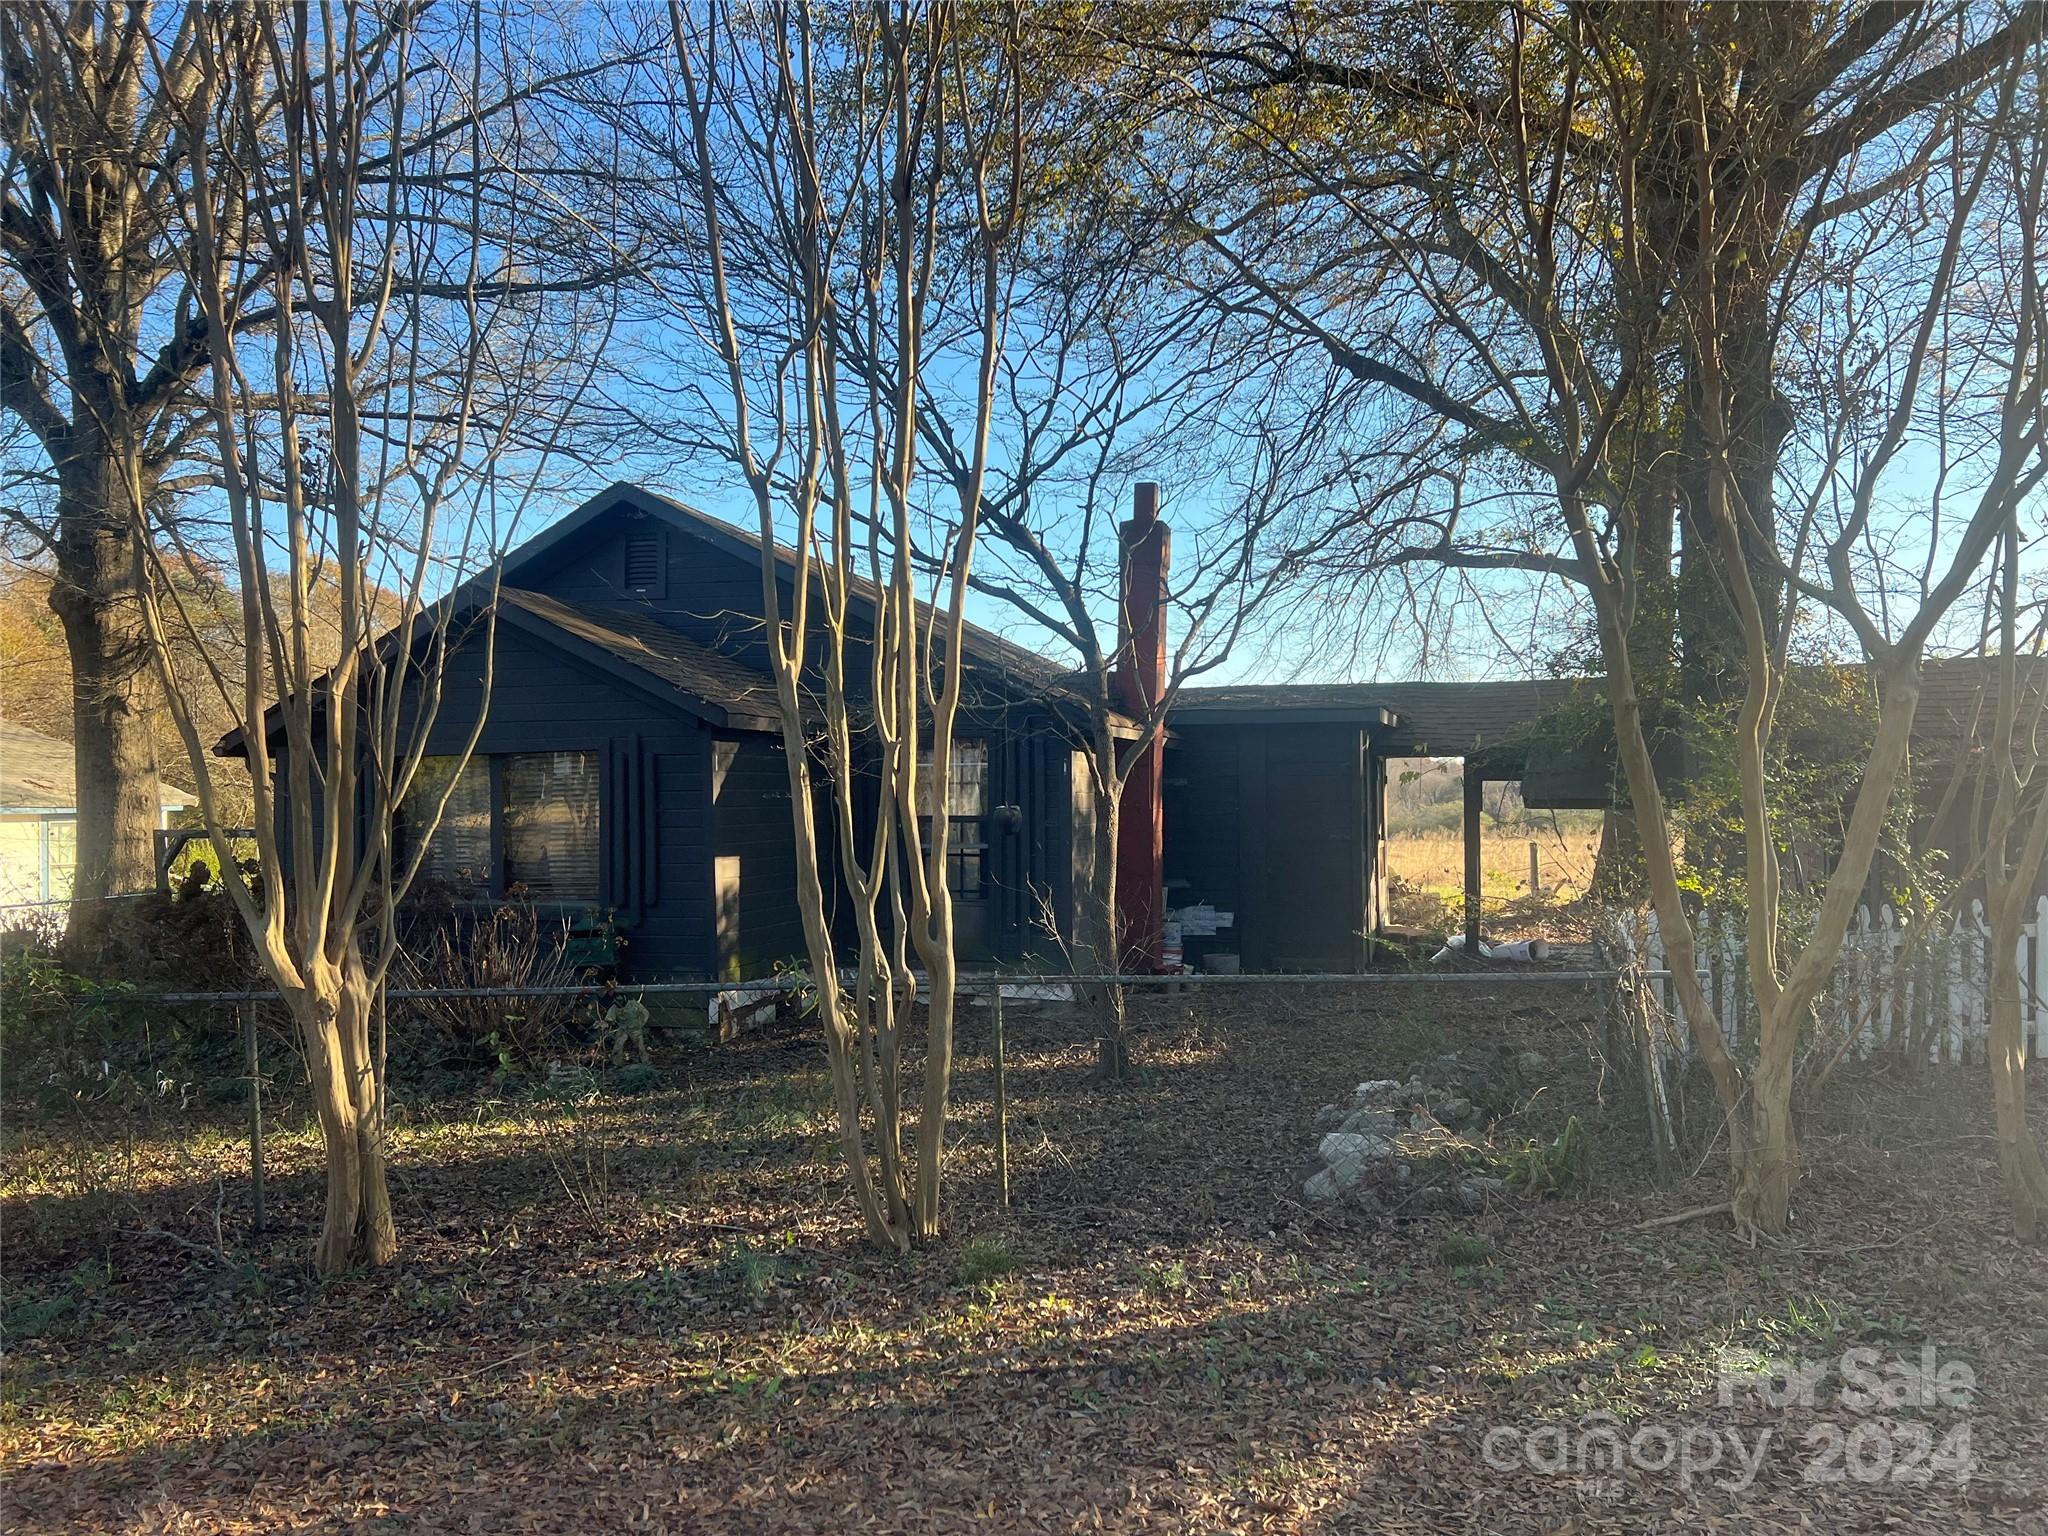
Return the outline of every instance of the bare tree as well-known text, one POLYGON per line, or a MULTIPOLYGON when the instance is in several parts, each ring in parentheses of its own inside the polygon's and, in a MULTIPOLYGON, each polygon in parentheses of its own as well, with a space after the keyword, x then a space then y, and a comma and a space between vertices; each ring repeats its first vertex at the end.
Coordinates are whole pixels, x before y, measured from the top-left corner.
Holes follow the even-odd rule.
POLYGON ((1254 193, 1189 217, 1220 267, 1219 289, 1318 340, 1377 416, 1428 462, 1413 514, 1366 523, 1377 562, 1570 581, 1590 606, 1629 799, 1686 1019, 1730 1121, 1738 1222, 1772 1231, 1784 1225, 1797 1164, 1790 1114, 1796 1044, 1864 885, 1906 752, 1926 640, 1979 569, 2002 518, 2041 479, 2038 332, 2021 305, 1975 323, 1964 312, 1979 283, 2010 293, 2013 271, 1967 241, 1975 218, 2022 216, 2011 194, 1979 203, 2009 123, 2013 70, 2042 24, 2038 11, 1988 19, 1961 40, 1883 7, 1789 39, 1781 15, 1691 8, 1560 14, 1512 3, 1475 11, 1419 6, 1401 23, 1377 12, 1356 55, 1341 59, 1255 25, 1177 41, 1166 55, 1202 72, 1194 99, 1264 145, 1275 171, 1254 193), (1653 743, 1651 678, 1670 648, 1643 629, 1671 589, 1675 507, 1701 615, 1744 641, 1730 678, 1742 788, 1753 978, 1766 1023, 1753 1071, 1731 1056, 1700 987, 1653 743), (1801 606, 1818 610, 1871 659, 1881 718, 1844 841, 1809 933, 1783 932, 1765 755, 1801 606), (1872 511, 1904 477, 1897 450, 1910 438, 1948 453, 1973 502, 1940 526, 1887 514, 1887 539, 1926 550, 1925 568, 1903 593, 1872 537, 1872 511), (1797 328, 1831 350, 1821 376, 1833 411, 1789 411, 1780 354, 1797 328), (1919 360, 1937 328, 1971 358, 1930 400, 1919 360), (1948 436, 1959 392, 1998 419, 1963 450, 1948 436), (1884 304, 1864 312, 1878 263, 1884 304))
MULTIPOLYGON (((999 552, 975 583, 1054 637, 1072 659, 1070 685, 1086 706, 1085 732, 1078 738, 1094 815, 1076 918, 1074 957, 1080 971, 1102 973, 1155 963, 1120 932, 1119 874, 1125 789, 1139 772, 1159 780, 1166 719, 1182 689, 1224 664, 1277 597, 1287 594, 1312 551, 1305 463, 1315 424, 1285 420, 1277 409, 1261 424, 1232 431, 1233 406, 1274 405, 1279 388, 1253 389, 1252 402, 1227 400, 1246 380, 1205 379, 1198 371, 1157 380, 1141 411, 1126 416, 1113 405, 1100 412, 1101 437, 1093 425, 1039 458, 1013 459, 985 502, 984 519, 999 552), (1158 484, 1138 483, 1136 515, 1120 525, 1114 499, 1126 484, 1112 464, 1179 476, 1168 483, 1189 510, 1181 552, 1166 560, 1158 484), (1145 659, 1154 646, 1164 646, 1164 667, 1145 659), (1154 432, 1163 418, 1174 430, 1154 432)), ((1099 1071, 1108 1081, 1124 1078, 1131 1067, 1122 987, 1111 985, 1094 1001, 1101 1020, 1099 1071)), ((1063 345, 1041 348, 1069 362, 1063 345)))
MULTIPOLYGON (((1781 554, 1778 533, 1748 502, 1733 455, 1720 272, 1704 259, 1685 305, 1706 451, 1704 506, 1693 509, 1715 543, 1717 569, 1744 640, 1748 672, 1734 740, 1742 788, 1750 976, 1760 1016, 1758 1059, 1751 1079, 1751 1160, 1736 1193, 1736 1217, 1774 1231, 1785 1222, 1797 1167, 1791 1096, 1799 1041, 1863 893, 1908 755, 1926 642, 1982 571, 1992 545, 2045 473, 2043 383, 2048 361, 2037 281, 2027 269, 1964 261, 1964 246, 1981 234, 1980 216, 2029 226, 2039 220, 2042 145, 2019 151, 2037 162, 1999 210, 1983 195, 1993 169, 2008 151, 2019 65, 1983 109, 1974 147, 1950 168, 1958 186, 1906 344, 1911 349, 1904 370, 1885 379, 1887 408, 1872 430, 1825 460, 1781 554), (1835 863, 1803 944, 1783 932, 1778 844, 1766 750, 1785 683, 1794 619, 1803 601, 1817 603, 1852 630, 1874 673, 1880 717, 1835 863), (1939 336, 1960 356, 1946 365, 1944 385, 1995 399, 1996 417, 1967 474, 1974 493, 1955 514, 1962 525, 1946 551, 1926 529, 1927 573, 1917 594, 1858 564, 1899 454, 1924 416, 1922 361, 1939 336), (1780 614, 1766 606, 1752 577, 1753 551, 1762 543, 1792 591, 1780 614), (1979 283, 1999 296, 1988 315, 1970 315, 1979 283)), ((1714 176, 1727 157, 1719 136, 1740 130, 1709 121, 1706 90, 1695 87, 1701 249, 1715 251, 1741 197, 1714 176)), ((1896 284, 1901 271, 1886 262, 1883 276, 1896 284)), ((1623 756, 1646 756, 1624 741, 1623 756)))
POLYGON ((1994 797, 1985 844, 1984 885, 1992 962, 1987 1044, 2001 1176, 2018 1236, 2034 1239, 2048 1210, 2048 1169, 2027 1117, 2026 1043, 2023 1029, 2026 983, 2019 969, 2020 938, 2048 856, 2048 793, 2041 782, 2042 736, 2048 725, 2048 705, 2038 630, 2030 654, 2022 654, 2020 561, 2022 537, 2017 520, 2006 530, 1999 564, 1997 686, 1989 768, 1994 777, 1994 797))
MULTIPOLYGON (((999 449, 986 473, 981 516, 989 541, 973 584, 1057 644, 1066 689, 1082 700, 1086 724, 1077 739, 1094 812, 1075 917, 1073 959, 1083 973, 1157 963, 1119 935, 1118 876, 1124 793, 1135 772, 1157 777, 1166 717, 1182 688, 1224 664, 1311 555, 1323 396, 1320 377, 1298 377, 1299 339, 1265 324, 1220 324, 1204 297, 1171 272, 1172 252, 1152 250, 1149 222, 1121 217, 1114 194, 1063 186, 1053 198, 1026 204, 1020 215, 1022 259, 1007 288, 1013 328, 1030 342, 1002 353, 992 431, 999 449), (1163 487, 1178 546, 1168 558, 1159 502, 1163 487), (1128 525, 1117 515, 1134 479, 1140 504, 1128 525), (1164 667, 1142 653, 1164 643, 1164 667)), ((1030 69, 1039 132, 1026 134, 1036 156, 1063 165, 1089 92, 1054 55, 1030 69)), ((958 491, 976 471, 936 408, 925 417, 926 452, 935 474, 958 491)), ((1121 1079, 1130 1064, 1121 987, 1099 995, 1101 1074, 1121 1079)), ((1098 150, 1090 180, 1111 190, 1122 182, 1098 150)), ((1121 113, 1129 104, 1115 94, 1087 109, 1121 113)))
MULTIPOLYGON (((2048 685, 2044 685, 2040 630, 2035 629, 2023 661, 2021 556, 2028 537, 2016 498, 2002 534, 1995 593, 1997 679, 1989 760, 1993 797, 1985 839, 1984 884, 1992 961, 1987 1043, 2001 1174, 2017 1234, 2028 1240, 2039 1234, 2048 1206, 2048 1169, 2027 1117, 2026 1046, 2022 1028, 2024 984, 2018 958, 2026 912, 2048 863, 2048 783, 2042 783, 2043 731, 2048 725, 2048 685)), ((2048 304, 2043 304, 2043 263, 2048 260, 2048 206, 2042 195, 2048 160, 2041 144, 2048 131, 2043 115, 2044 70, 2037 66, 2023 84, 2033 143, 2016 134, 2008 143, 2009 173, 2023 213, 2004 234, 2017 245, 2019 312, 2035 326, 2036 370, 2048 369, 2048 304)))
MULTIPOLYGON (((572 394, 578 375, 563 362, 579 321, 492 286, 487 205, 500 166, 479 123, 410 151, 404 174, 390 174, 389 148, 479 93, 487 64, 463 28, 429 35, 413 7, 355 3, 321 10, 264 4, 193 8, 180 35, 190 75, 169 132, 191 163, 175 204, 193 258, 194 339, 206 360, 206 412, 232 539, 244 669, 233 704, 253 786, 258 866, 253 884, 225 884, 301 1037, 326 1148, 327 1202, 315 1260, 324 1272, 393 1258, 397 1241, 386 1175, 383 1044, 374 1003, 395 951, 394 911, 416 873, 453 782, 443 785, 407 855, 394 840, 394 818, 418 777, 450 647, 476 626, 487 658, 493 627, 489 590, 439 595, 492 558, 511 530, 526 423, 572 394), (313 641, 320 585, 333 586, 339 658, 329 669, 313 641), (260 330, 243 322, 255 291, 270 314, 260 330)), ((159 567, 137 582, 146 644, 179 730, 207 829, 225 868, 230 858, 217 771, 193 701, 228 680, 193 668, 178 642, 195 620, 159 567)), ((131 547, 150 557, 147 496, 134 479, 124 488, 131 547)))
MULTIPOLYGON (((10 535, 48 559, 71 664, 79 828, 75 923, 102 910, 94 898, 150 886, 159 803, 155 695, 128 510, 138 494, 174 561, 201 569, 228 537, 207 488, 221 477, 206 416, 210 337, 263 334, 277 322, 270 262, 288 258, 263 242, 237 248, 245 220, 224 217, 205 273, 186 210, 211 145, 192 143, 186 129, 205 78, 203 6, 134 0, 25 0, 0 7, 0 136, 7 158, 0 213, 0 407, 32 435, 37 472, 55 482, 49 515, 12 496, 5 507, 10 535), (218 328, 200 302, 202 286, 219 287, 225 306, 218 328)), ((486 188, 485 220, 506 262, 485 274, 484 288, 601 286, 610 281, 608 261, 596 275, 563 270, 581 251, 574 218, 502 174, 486 188)), ((369 144, 361 185, 390 183, 411 151, 455 143, 483 123, 502 141, 551 89, 609 65, 564 52, 560 71, 502 70, 478 77, 479 96, 449 96, 436 119, 414 123, 410 142, 369 144)), ((474 46, 509 58, 549 37, 544 11, 473 27, 474 46)), ((256 100, 266 150, 279 141, 287 98, 268 90, 256 100)), ((315 196, 317 182, 266 187, 272 196, 315 196)), ((555 166, 547 184, 558 188, 571 171, 555 166)))
POLYGON ((706 343, 718 376, 698 386, 693 431, 739 473, 756 508, 762 540, 762 594, 791 794, 799 905, 827 1045, 843 1152, 869 1235, 899 1249, 937 1236, 958 974, 948 855, 954 733, 965 675, 964 614, 981 529, 997 371, 1007 332, 1003 275, 1022 146, 1012 130, 1020 93, 1013 16, 969 53, 960 16, 948 5, 822 12, 802 3, 699 12, 676 3, 670 10, 673 71, 656 85, 676 109, 681 223, 701 241, 697 282, 675 273, 660 289, 669 314, 706 343), (933 405, 923 380, 937 369, 957 370, 964 407, 947 423, 968 470, 932 503, 921 454, 933 405), (913 964, 923 969, 924 1059, 914 1150, 905 1146, 900 1064, 920 991, 913 964), (827 912, 830 845, 853 912, 856 972, 850 995, 827 912), (967 189, 965 229, 941 224, 953 188, 967 189), (784 587, 776 535, 787 534, 796 574, 784 587), (920 548, 936 552, 928 602, 920 548), (846 368, 856 336, 865 368, 846 368))

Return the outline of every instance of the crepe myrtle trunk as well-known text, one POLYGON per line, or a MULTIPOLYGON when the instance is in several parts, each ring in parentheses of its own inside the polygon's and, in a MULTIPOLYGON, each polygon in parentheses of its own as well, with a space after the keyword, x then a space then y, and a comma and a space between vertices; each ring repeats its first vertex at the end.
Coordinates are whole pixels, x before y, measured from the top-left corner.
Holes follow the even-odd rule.
POLYGON ((325 1216, 315 1258, 318 1272, 331 1275, 361 1266, 387 1264, 396 1257, 397 1245, 388 1184, 377 1062, 372 1047, 373 988, 358 957, 351 953, 339 967, 323 960, 313 984, 288 994, 288 1002, 305 1046, 310 1084, 322 1130, 327 1164, 325 1216))
POLYGON ((160 812, 158 760, 151 725, 156 690, 138 596, 139 567, 133 544, 133 496, 150 494, 149 478, 124 444, 124 433, 100 426, 91 412, 82 411, 58 464, 56 575, 49 600, 64 633, 72 668, 77 834, 72 936, 77 940, 104 915, 101 897, 151 888, 154 882, 154 835, 160 812))
MULTIPOLYGON (((1099 795, 1094 821, 1091 865, 1079 923, 1082 965, 1096 974, 1116 974, 1121 968, 1121 948, 1118 931, 1118 842, 1121 824, 1121 789, 1113 773, 1103 777, 1112 788, 1099 795)), ((1106 1083, 1127 1079, 1132 1068, 1124 991, 1120 985, 1091 983, 1083 995, 1099 1023, 1097 1075, 1106 1083)), ((1109 762, 1114 762, 1115 744, 1104 729, 1109 762)))
POLYGON ((2044 1214, 2048 1214, 2048 1168, 2028 1122, 2026 1054, 2022 1030, 2021 981, 2018 957, 2021 924, 2016 903, 2009 921, 1994 921, 1992 935, 1993 957, 1987 1053, 1993 1088, 1995 1123, 2002 1183, 2012 1212, 2015 1234, 2031 1242, 2042 1234, 2044 1214))
POLYGON ((1800 1173, 1799 1151, 1793 1114, 1792 1094, 1795 1072, 1796 1024, 1768 1019, 1751 1083, 1752 1101, 1748 1160, 1736 1173, 1735 1209, 1738 1219, 1763 1232, 1783 1232, 1790 1217, 1792 1195, 1800 1173))

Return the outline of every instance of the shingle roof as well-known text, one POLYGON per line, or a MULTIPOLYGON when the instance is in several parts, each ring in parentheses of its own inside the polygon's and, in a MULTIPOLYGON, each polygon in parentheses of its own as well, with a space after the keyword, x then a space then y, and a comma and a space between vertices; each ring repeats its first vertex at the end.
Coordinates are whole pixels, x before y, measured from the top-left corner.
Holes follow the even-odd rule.
MULTIPOLYGON (((968 621, 964 626, 964 648, 967 655, 1015 676, 1019 681, 1042 692, 1083 699, 1075 685, 1077 674, 1031 649, 968 621)), ((723 540, 738 542, 757 560, 763 545, 758 534, 633 482, 620 481, 586 505, 595 507, 607 498, 631 497, 650 504, 723 540)), ((879 601, 879 589, 868 579, 853 574, 850 584, 854 596, 871 607, 879 601)), ((778 542, 774 547, 779 564, 793 572, 796 567, 795 553, 778 542)), ((917 606, 921 624, 929 624, 935 615, 931 605, 920 601, 917 606)))
MULTIPOLYGON (((1915 734, 1925 740, 1973 741, 1981 745, 1990 741, 1995 720, 1998 680, 1994 659, 1979 657, 1929 659, 1923 666, 1920 698, 1915 718, 1915 734)), ((2048 656, 2022 657, 2019 663, 2019 736, 2038 739, 2041 732, 2029 729, 2029 721, 2040 719, 2044 692, 2048 692, 2048 656)))
MULTIPOLYGON (((12 722, 0 721, 0 806, 39 810, 68 810, 76 807, 74 746, 12 722)), ((167 808, 181 808, 195 803, 190 793, 164 782, 160 786, 160 803, 167 808)))
POLYGON ((755 720, 772 719, 776 709, 775 685, 767 674, 694 641, 649 616, 644 609, 570 604, 537 592, 509 587, 501 589, 500 600, 665 682, 690 697, 755 720))

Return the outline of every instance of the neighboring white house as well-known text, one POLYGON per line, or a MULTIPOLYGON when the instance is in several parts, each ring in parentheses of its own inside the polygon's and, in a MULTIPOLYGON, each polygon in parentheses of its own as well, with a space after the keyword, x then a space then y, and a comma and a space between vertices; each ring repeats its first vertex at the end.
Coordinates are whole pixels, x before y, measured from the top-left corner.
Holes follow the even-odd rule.
MULTIPOLYGON (((17 724, 0 719, 0 906, 68 901, 71 893, 76 849, 76 804, 73 746, 17 724)), ((168 824, 168 812, 195 804, 190 794, 164 783, 160 791, 160 826, 168 824)))

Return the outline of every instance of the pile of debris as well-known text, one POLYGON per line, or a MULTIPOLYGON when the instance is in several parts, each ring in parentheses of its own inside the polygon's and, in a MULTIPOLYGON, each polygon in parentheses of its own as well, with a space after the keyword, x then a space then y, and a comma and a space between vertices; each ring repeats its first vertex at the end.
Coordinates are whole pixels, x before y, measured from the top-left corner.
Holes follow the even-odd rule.
POLYGON ((1325 1104, 1312 1122, 1320 1138, 1301 1193, 1311 1203, 1341 1202, 1361 1209, 1419 1211, 1454 1205, 1473 1208, 1506 1191, 1505 1181, 1470 1170, 1470 1138, 1519 1104, 1526 1079, 1541 1074, 1548 1064, 1540 1053, 1499 1051, 1485 1056, 1442 1055, 1405 1081, 1382 1079, 1359 1083, 1348 1106, 1325 1104))

